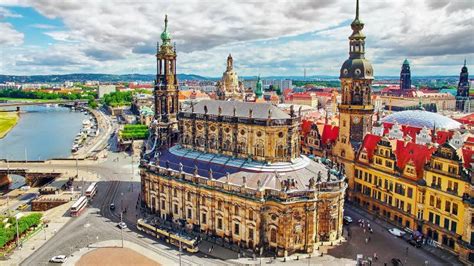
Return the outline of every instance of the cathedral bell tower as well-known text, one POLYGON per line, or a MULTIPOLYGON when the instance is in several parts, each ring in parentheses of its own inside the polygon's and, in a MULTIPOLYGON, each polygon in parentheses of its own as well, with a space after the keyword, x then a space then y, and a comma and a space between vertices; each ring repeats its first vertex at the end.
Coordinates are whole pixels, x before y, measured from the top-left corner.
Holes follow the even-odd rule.
POLYGON ((170 146, 177 141, 177 113, 179 112, 178 95, 179 92, 178 83, 176 72, 176 49, 171 44, 171 35, 168 31, 168 19, 165 15, 165 28, 161 35, 162 45, 157 44, 157 72, 154 89, 155 105, 155 124, 156 133, 159 139, 160 145, 165 145, 170 146))
POLYGON ((338 105, 339 111, 339 135, 332 153, 338 160, 344 164, 346 173, 349 179, 349 187, 352 188, 351 183, 353 179, 354 166, 353 162, 357 151, 360 147, 366 133, 371 132, 372 126, 372 116, 374 111, 374 107, 372 103, 371 86, 373 78, 373 69, 371 64, 365 57, 365 37, 362 32, 364 24, 359 18, 359 0, 356 1, 356 15, 354 21, 351 23, 352 33, 349 37, 349 57, 343 64, 340 71, 340 76, 342 95, 341 104, 338 105))

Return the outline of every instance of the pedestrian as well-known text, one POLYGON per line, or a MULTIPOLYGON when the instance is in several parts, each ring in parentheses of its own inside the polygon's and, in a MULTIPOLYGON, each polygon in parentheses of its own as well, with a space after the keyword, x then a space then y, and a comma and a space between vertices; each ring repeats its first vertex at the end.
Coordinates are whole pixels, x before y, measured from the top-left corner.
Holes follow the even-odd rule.
POLYGON ((365 243, 367 244, 369 240, 367 239, 369 238, 365 238, 365 243))
POLYGON ((373 256, 375 261, 379 260, 378 259, 376 252, 375 251, 373 256))
POLYGON ((364 227, 363 232, 366 233, 366 229, 364 227))
POLYGON ((373 233, 373 229, 371 228, 369 229, 370 233, 373 233))
POLYGON ((370 228, 371 227, 369 222, 368 224, 368 228, 370 228))

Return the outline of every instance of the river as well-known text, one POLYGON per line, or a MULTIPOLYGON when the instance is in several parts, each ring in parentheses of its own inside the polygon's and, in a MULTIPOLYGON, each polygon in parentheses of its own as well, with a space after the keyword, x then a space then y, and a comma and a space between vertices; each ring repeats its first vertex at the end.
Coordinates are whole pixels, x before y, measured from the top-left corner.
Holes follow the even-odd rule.
POLYGON ((64 107, 60 107, 37 105, 39 106, 22 106, 21 111, 20 118, 17 125, 2 139, 0 139, 0 158, 11 160, 43 160, 55 158, 66 158, 71 156, 71 147, 75 137, 82 127, 82 121, 89 117, 85 113, 72 111, 68 108, 64 107))

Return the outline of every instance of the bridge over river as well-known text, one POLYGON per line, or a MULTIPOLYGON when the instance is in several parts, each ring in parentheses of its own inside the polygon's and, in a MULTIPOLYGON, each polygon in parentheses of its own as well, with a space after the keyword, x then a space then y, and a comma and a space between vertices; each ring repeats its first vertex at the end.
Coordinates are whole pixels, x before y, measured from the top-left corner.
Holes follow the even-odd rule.
POLYGON ((42 105, 59 104, 69 106, 75 106, 84 105, 88 103, 88 101, 84 100, 57 100, 53 101, 24 101, 16 102, 12 101, 0 102, 0 108, 5 107, 15 107, 19 108, 21 106, 42 105))
POLYGON ((44 179, 54 179, 60 176, 62 174, 54 171, 31 171, 25 168, 0 168, 0 187, 10 184, 11 182, 9 175, 19 175, 24 177, 27 185, 34 186, 44 179))

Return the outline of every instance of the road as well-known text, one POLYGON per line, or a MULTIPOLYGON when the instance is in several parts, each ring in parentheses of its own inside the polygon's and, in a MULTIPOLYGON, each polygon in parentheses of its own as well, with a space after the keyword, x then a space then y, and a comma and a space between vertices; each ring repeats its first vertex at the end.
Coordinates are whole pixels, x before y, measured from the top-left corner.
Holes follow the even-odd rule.
MULTIPOLYGON (((53 237, 44 245, 23 262, 21 265, 49 265, 48 261, 51 257, 61 254, 69 255, 77 251, 81 248, 87 247, 91 243, 108 240, 116 240, 121 239, 121 234, 120 229, 116 226, 119 219, 120 201, 122 200, 120 195, 129 191, 130 187, 128 182, 122 182, 115 180, 104 181, 99 183, 99 192, 92 202, 92 206, 84 213, 67 224, 53 237), (109 205, 113 202, 118 206, 115 211, 110 210, 109 205)), ((123 234, 124 240, 146 247, 151 252, 158 258, 163 257, 179 263, 178 252, 174 246, 170 246, 165 243, 158 241, 140 233, 134 228, 133 224, 129 223, 129 229, 125 229, 123 234)), ((182 263, 185 265, 226 265, 224 261, 206 258, 198 255, 186 253, 182 255, 182 263)), ((127 198, 128 201, 136 202, 136 198, 127 198)))
POLYGON ((391 266, 391 258, 399 258, 405 265, 424 265, 427 260, 429 265, 451 265, 452 261, 448 262, 434 256, 421 248, 416 248, 410 245, 404 240, 391 235, 386 228, 382 226, 377 222, 362 216, 355 208, 346 204, 345 209, 345 215, 352 217, 353 223, 345 227, 345 236, 349 227, 351 234, 349 241, 329 251, 328 254, 338 257, 342 257, 356 259, 357 254, 362 254, 366 257, 374 257, 375 252, 378 258, 374 265, 384 265, 384 262, 391 266), (372 234, 360 227, 357 221, 360 219, 368 220, 374 231, 372 234), (366 238, 370 238, 370 242, 366 243, 366 238))

